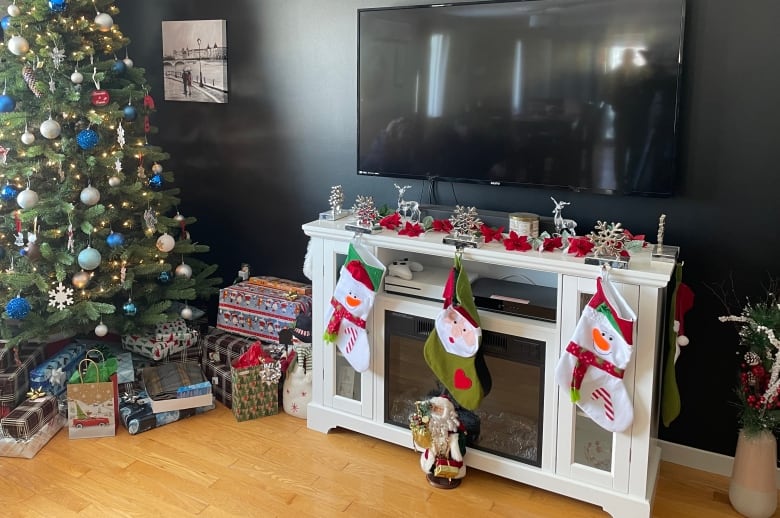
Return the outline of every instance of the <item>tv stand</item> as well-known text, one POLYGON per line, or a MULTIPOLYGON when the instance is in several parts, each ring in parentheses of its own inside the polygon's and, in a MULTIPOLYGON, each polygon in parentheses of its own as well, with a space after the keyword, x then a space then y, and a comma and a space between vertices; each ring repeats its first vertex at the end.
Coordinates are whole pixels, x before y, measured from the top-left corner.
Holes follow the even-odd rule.
MULTIPOLYGON (((638 317, 634 330, 634 355, 623 379, 634 405, 634 422, 624 433, 608 433, 596 425, 570 402, 568 392, 560 390, 554 380, 554 367, 572 335, 583 308, 594 291, 601 267, 585 264, 583 259, 557 252, 507 252, 501 244, 491 243, 463 250, 463 262, 467 272, 494 278, 522 277, 558 290, 555 322, 479 311, 484 326, 503 332, 544 341, 544 358, 541 454, 539 467, 476 449, 468 449, 465 459, 468 466, 599 506, 615 517, 650 517, 660 459, 656 435, 658 420, 657 376, 663 332, 665 291, 673 273, 674 262, 653 261, 650 246, 633 255, 628 269, 612 270, 610 276, 638 317)), ((313 397, 308 409, 308 428, 324 432, 339 426, 406 447, 412 445, 410 430, 386 422, 384 338, 384 311, 395 311, 427 318, 435 317, 442 304, 380 290, 367 326, 371 348, 371 364, 367 372, 356 373, 338 352, 338 348, 321 342, 325 324, 325 315, 353 234, 343 229, 350 219, 334 221, 316 221, 302 225, 309 238, 313 277, 313 397)), ((443 234, 431 231, 414 239, 386 230, 360 238, 386 264, 404 257, 430 266, 451 267, 455 248, 442 243, 443 234)))

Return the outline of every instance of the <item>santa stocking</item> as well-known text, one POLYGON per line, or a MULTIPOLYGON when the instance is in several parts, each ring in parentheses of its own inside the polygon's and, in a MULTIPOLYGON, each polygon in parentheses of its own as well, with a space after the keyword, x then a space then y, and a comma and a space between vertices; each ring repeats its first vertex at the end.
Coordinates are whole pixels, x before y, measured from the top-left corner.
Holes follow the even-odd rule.
POLYGON ((622 432, 630 426, 633 420, 633 406, 622 379, 633 352, 632 337, 635 314, 608 279, 598 278, 597 291, 584 309, 571 340, 556 367, 555 377, 562 390, 570 392, 572 400, 594 421, 603 428, 612 432, 622 432))
POLYGON ((370 348, 366 332, 366 320, 373 305, 377 289, 385 272, 385 266, 365 247, 351 243, 346 261, 341 270, 340 277, 335 287, 327 317, 324 338, 326 342, 336 343, 340 351, 354 369, 359 372, 367 370, 370 365, 370 348))
POLYGON ((478 314, 474 303, 469 280, 462 268, 460 257, 456 255, 455 264, 444 290, 445 307, 437 317, 434 330, 430 334, 424 346, 424 357, 430 368, 456 401, 463 407, 469 410, 475 410, 490 389, 491 379, 480 350, 481 338, 481 331, 478 314))

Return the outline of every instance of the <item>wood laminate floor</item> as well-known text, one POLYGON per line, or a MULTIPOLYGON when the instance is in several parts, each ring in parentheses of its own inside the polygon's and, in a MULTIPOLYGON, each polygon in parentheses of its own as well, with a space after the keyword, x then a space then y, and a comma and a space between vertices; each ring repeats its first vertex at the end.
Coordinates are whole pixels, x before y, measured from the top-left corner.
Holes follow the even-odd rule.
MULTIPOLYGON (((428 484, 418 465, 418 452, 345 430, 323 434, 306 429, 306 422, 283 413, 238 424, 230 411, 220 404, 212 411, 131 437, 121 426, 113 438, 69 440, 63 428, 34 459, 0 458, 0 517, 136 516, 209 517, 246 516, 325 517, 329 516, 522 517, 592 518, 608 516, 600 508, 472 469, 456 490, 436 490, 428 484)), ((723 518, 740 516, 727 503, 728 478, 662 462, 653 517, 723 518)))

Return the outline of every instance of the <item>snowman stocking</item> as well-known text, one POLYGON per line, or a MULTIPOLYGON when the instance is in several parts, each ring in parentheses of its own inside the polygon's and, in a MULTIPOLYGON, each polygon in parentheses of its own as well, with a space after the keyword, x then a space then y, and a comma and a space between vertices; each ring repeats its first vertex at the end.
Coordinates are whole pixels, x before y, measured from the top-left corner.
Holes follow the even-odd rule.
POLYGON ((368 369, 370 364, 370 349, 366 333, 366 321, 373 305, 377 289, 385 272, 385 267, 367 248, 351 242, 346 262, 341 269, 340 277, 335 287, 326 321, 325 342, 335 343, 342 354, 356 371, 362 372, 368 369))
POLYGON ((598 278, 597 291, 584 309, 571 340, 556 367, 555 378, 562 389, 570 392, 572 400, 592 419, 603 428, 612 432, 622 432, 630 426, 633 420, 633 406, 622 380, 624 371, 633 355, 632 338, 635 315, 608 278, 598 278))
POLYGON ((463 407, 469 410, 475 410, 490 389, 491 379, 480 350, 481 338, 481 331, 478 314, 474 303, 469 280, 462 268, 459 256, 455 256, 455 264, 444 290, 445 307, 436 318, 435 327, 426 341, 424 348, 424 357, 430 368, 456 401, 463 407))

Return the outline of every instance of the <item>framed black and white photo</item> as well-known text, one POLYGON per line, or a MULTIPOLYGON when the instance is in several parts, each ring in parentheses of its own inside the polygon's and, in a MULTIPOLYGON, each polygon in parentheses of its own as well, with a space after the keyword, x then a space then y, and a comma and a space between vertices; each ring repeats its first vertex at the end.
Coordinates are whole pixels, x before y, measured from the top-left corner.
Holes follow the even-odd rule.
POLYGON ((164 78, 164 100, 175 101, 226 103, 228 99, 228 83, 227 36, 225 20, 191 20, 187 21, 162 21, 162 39, 164 78))

